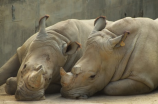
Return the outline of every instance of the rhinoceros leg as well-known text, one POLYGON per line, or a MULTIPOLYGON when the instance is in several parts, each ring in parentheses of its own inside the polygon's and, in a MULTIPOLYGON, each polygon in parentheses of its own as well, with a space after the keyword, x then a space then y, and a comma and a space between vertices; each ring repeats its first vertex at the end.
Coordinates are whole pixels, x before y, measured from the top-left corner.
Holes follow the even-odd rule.
POLYGON ((0 86, 5 83, 7 79, 11 77, 15 77, 17 74, 18 70, 20 66, 20 61, 19 63, 18 55, 16 54, 12 56, 0 69, 0 86))
POLYGON ((134 80, 128 79, 124 79, 122 80, 117 81, 113 82, 110 82, 104 89, 104 93, 108 95, 129 95, 140 94, 150 92, 151 90, 149 87, 142 83, 134 80))
POLYGON ((16 91, 17 87, 17 77, 11 77, 7 79, 5 87, 5 91, 7 94, 14 95, 16 91))
POLYGON ((48 94, 59 93, 61 88, 61 85, 57 84, 50 84, 46 90, 45 93, 48 94))

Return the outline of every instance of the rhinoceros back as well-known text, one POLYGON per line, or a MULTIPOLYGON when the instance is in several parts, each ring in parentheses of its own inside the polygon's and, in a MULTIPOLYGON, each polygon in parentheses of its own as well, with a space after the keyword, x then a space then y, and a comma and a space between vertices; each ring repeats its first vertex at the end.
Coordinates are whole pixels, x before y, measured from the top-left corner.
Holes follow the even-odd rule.
MULTIPOLYGON (((122 52, 125 52, 124 56, 121 61, 119 66, 121 66, 119 71, 116 72, 112 80, 115 81, 120 79, 124 79, 128 78, 143 83, 149 87, 149 88, 154 89, 158 86, 158 46, 157 48, 158 42, 158 22, 155 20, 154 20, 147 18, 138 18, 132 19, 135 22, 129 23, 131 21, 131 18, 127 18, 125 22, 129 22, 127 26, 129 30, 122 30, 125 31, 131 31, 129 32, 135 31, 129 35, 126 40, 125 50, 122 50, 122 52), (131 29, 135 28, 134 29, 134 30, 131 29), (118 76, 119 74, 119 78, 118 76)), ((122 28, 125 29, 127 28, 122 28)))

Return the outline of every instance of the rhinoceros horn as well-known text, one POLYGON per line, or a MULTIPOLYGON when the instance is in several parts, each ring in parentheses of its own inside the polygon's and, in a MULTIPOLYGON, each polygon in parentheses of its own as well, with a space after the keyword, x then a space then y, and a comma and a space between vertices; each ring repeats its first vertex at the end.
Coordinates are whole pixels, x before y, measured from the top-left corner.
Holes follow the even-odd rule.
POLYGON ((71 82, 73 77, 72 73, 66 73, 64 69, 62 67, 60 68, 61 82, 62 86, 64 86, 64 87, 69 85, 71 82))
POLYGON ((47 34, 45 29, 46 25, 45 27, 45 21, 50 17, 47 15, 43 16, 39 21, 39 32, 37 36, 38 37, 45 36, 47 34))
POLYGON ((109 41, 111 46, 113 47, 118 43, 119 43, 122 38, 122 35, 119 35, 121 36, 117 36, 116 38, 110 38, 109 41))
POLYGON ((43 76, 44 72, 44 68, 43 70, 42 65, 40 65, 36 67, 36 71, 33 71, 31 75, 29 76, 28 81, 29 86, 30 86, 35 89, 37 89, 41 88, 44 84, 44 77, 43 76))

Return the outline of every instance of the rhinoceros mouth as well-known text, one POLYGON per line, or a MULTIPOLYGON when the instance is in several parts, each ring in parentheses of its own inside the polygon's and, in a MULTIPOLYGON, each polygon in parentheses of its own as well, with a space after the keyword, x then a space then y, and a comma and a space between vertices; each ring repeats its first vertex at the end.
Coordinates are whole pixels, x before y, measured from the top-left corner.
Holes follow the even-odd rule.
POLYGON ((26 86, 24 82, 23 83, 19 88, 18 86, 17 90, 15 94, 15 98, 18 100, 27 100, 25 101, 32 100, 39 100, 44 98, 44 89, 43 89, 36 91, 29 90, 26 86))
POLYGON ((89 96, 90 95, 86 93, 82 94, 84 93, 77 93, 74 91, 68 90, 70 91, 66 91, 62 89, 61 88, 61 93, 62 97, 74 99, 87 99, 89 96), (74 93, 73 94, 73 92, 74 92, 74 93))
POLYGON ((62 96, 66 98, 77 99, 87 99, 88 97, 89 96, 85 94, 81 94, 75 93, 76 94, 63 95, 62 93, 62 96))
POLYGON ((74 97, 77 99, 87 99, 88 97, 86 94, 85 95, 81 95, 74 97))
POLYGON ((32 93, 31 95, 31 92, 28 96, 28 94, 24 94, 22 91, 18 90, 16 92, 15 98, 20 101, 24 101, 33 100, 38 100, 43 99, 44 95, 43 94, 39 94, 39 91, 37 95, 37 93, 32 93))

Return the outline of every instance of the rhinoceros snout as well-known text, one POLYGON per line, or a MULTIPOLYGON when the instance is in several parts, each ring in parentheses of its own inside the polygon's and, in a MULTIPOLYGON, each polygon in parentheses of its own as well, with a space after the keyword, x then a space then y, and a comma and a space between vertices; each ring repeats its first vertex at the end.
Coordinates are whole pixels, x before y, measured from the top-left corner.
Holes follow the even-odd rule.
POLYGON ((76 91, 67 91, 62 88, 61 91, 61 93, 62 97, 74 99, 87 99, 88 97, 88 95, 86 94, 76 93, 76 91))
POLYGON ((23 92, 21 90, 17 90, 15 94, 16 101, 17 100, 21 101, 24 100, 30 100, 32 99, 28 97, 30 96, 24 96, 23 92))
POLYGON ((24 91, 23 91, 19 89, 18 88, 15 94, 15 96, 16 100, 23 101, 37 100, 44 100, 45 98, 44 94, 44 90, 37 92, 32 92, 34 91, 28 92, 28 90, 24 91))

